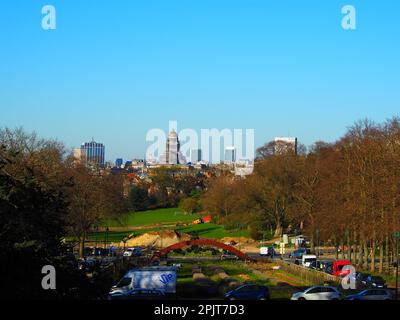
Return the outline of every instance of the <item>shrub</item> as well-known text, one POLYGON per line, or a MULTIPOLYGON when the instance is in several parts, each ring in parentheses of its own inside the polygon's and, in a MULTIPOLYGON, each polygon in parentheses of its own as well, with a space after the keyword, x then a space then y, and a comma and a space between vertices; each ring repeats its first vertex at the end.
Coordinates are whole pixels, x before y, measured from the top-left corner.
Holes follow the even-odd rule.
POLYGON ((251 225, 250 226, 250 237, 254 240, 262 240, 263 238, 263 233, 259 228, 257 225, 253 224, 251 225))

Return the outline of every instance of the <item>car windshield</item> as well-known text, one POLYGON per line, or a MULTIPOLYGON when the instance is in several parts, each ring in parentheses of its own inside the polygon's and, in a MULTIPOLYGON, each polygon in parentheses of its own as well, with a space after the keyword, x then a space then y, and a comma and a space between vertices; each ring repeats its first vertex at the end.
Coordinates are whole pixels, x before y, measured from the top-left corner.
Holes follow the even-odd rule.
POLYGON ((305 293, 310 294, 321 293, 322 289, 321 287, 315 287, 310 289, 305 293))
POLYGON ((382 277, 371 277, 371 279, 373 282, 377 282, 381 283, 385 281, 384 280, 382 277))
POLYGON ((255 286, 244 286, 240 288, 239 287, 238 291, 245 292, 253 291, 257 289, 256 288, 255 286))
POLYGON ((128 277, 125 277, 121 279, 116 286, 117 287, 119 288, 127 286, 131 284, 132 278, 128 277))
POLYGON ((315 258, 307 258, 306 257, 305 262, 312 262, 316 261, 315 258))
POLYGON ((344 265, 338 265, 337 268, 338 271, 340 271, 346 266, 344 265))

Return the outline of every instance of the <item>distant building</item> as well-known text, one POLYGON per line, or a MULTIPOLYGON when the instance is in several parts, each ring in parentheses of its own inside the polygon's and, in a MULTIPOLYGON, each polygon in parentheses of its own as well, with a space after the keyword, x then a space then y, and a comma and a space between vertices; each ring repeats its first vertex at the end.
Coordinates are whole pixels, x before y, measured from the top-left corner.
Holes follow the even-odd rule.
POLYGON ((124 168, 131 168, 132 166, 132 161, 126 161, 124 165, 124 168))
POLYGON ((225 155, 224 159, 225 163, 235 163, 236 159, 236 148, 232 146, 225 148, 225 155))
POLYGON ((91 142, 83 143, 80 148, 80 152, 76 148, 73 154, 78 156, 80 163, 84 163, 86 165, 97 165, 101 167, 104 167, 105 163, 105 147, 102 143, 98 143, 93 140, 91 142))
POLYGON ((106 161, 105 164, 105 168, 110 169, 115 165, 110 161, 106 161))
POLYGON ((297 155, 297 138, 295 137, 276 137, 274 140, 274 154, 280 155, 285 153, 292 152, 297 155))
POLYGON ((236 176, 240 176, 243 177, 252 174, 254 169, 254 162, 249 160, 238 160, 235 162, 235 166, 234 171, 236 176))
POLYGON ((74 163, 77 164, 82 164, 86 162, 86 161, 82 152, 81 148, 75 148, 73 151, 74 163))
POLYGON ((164 153, 160 156, 160 163, 163 164, 175 165, 180 164, 185 164, 186 161, 185 158, 180 151, 180 144, 178 136, 174 129, 170 132, 166 144, 166 149, 164 153))
POLYGON ((194 164, 198 163, 198 162, 202 161, 202 153, 201 149, 193 149, 195 150, 191 150, 191 163, 194 164))
POLYGON ((115 164, 116 167, 121 168, 123 164, 123 159, 121 158, 117 158, 115 164))

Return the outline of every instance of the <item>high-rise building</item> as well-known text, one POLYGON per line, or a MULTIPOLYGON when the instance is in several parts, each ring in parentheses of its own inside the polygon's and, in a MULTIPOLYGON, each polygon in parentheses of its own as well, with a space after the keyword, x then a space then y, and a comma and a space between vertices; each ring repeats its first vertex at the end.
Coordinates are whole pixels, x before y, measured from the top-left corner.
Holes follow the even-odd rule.
POLYGON ((123 164, 123 159, 121 158, 117 158, 115 164, 116 167, 121 168, 123 164))
POLYGON ((104 167, 105 161, 105 147, 102 143, 98 143, 93 140, 90 142, 82 143, 81 147, 80 148, 80 156, 81 162, 85 163, 87 165, 97 165, 103 167, 104 167))
POLYGON ((225 148, 225 163, 234 163, 236 160, 236 148, 232 146, 230 146, 225 148))
POLYGON ((172 165, 181 164, 185 164, 186 161, 185 158, 180 151, 180 144, 178 136, 175 130, 173 129, 170 133, 167 140, 166 145, 166 149, 164 153, 160 156, 160 163, 163 164, 168 164, 172 165))
POLYGON ((81 148, 75 148, 73 151, 74 163, 76 164, 80 164, 85 163, 84 154, 83 156, 81 148))
POLYGON ((274 140, 274 153, 278 155, 284 154, 290 152, 294 152, 292 153, 297 154, 297 138, 295 137, 276 137, 274 140))
POLYGON ((191 151, 191 163, 194 164, 198 163, 198 162, 202 161, 202 150, 200 149, 194 149, 192 150, 191 151))

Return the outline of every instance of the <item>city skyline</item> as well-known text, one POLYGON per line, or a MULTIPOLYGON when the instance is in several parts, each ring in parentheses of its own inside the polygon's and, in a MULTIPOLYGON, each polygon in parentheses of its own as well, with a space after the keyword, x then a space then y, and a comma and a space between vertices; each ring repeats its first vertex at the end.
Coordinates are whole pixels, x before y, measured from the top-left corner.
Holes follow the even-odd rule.
POLYGON ((96 6, 76 1, 52 1, 58 17, 56 30, 42 30, 41 25, 43 2, 34 0, 29 2, 5 1, 0 14, 0 22, 2 49, 0 53, 0 127, 21 127, 28 131, 36 131, 40 136, 59 139, 72 149, 92 137, 108 146, 106 160, 143 158, 146 151, 146 131, 159 127, 166 132, 169 119, 175 119, 184 127, 199 131, 203 128, 255 128, 255 145, 259 146, 277 136, 296 136, 306 147, 318 140, 333 142, 343 134, 351 123, 366 118, 379 122, 399 114, 399 102, 400 45, 396 40, 400 31, 400 23, 397 18, 400 3, 386 0, 378 2, 384 13, 377 19, 377 3, 356 0, 351 3, 357 10, 357 30, 345 31, 341 25, 343 2, 339 0, 279 3, 270 1, 255 1, 243 7, 241 2, 221 1, 192 1, 183 5, 181 1, 133 2, 115 1, 96 6))

